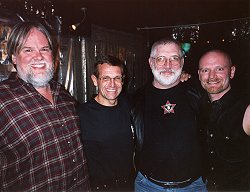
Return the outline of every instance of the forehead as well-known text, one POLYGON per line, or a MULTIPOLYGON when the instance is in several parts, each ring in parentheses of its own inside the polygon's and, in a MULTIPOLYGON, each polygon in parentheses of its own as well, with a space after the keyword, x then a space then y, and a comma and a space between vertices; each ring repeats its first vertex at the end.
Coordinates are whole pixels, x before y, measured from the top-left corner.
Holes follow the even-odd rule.
POLYGON ((36 28, 32 28, 29 33, 28 33, 26 37, 25 44, 28 43, 37 42, 35 41, 44 42, 48 43, 48 40, 46 36, 40 31, 36 28))
POLYGON ((208 53, 201 58, 200 63, 199 62, 200 67, 212 67, 217 66, 230 67, 230 65, 228 59, 224 54, 216 52, 211 52, 209 53, 208 53))
POLYGON ((122 71, 120 67, 118 66, 113 66, 109 64, 105 63, 103 64, 99 64, 98 66, 99 74, 102 76, 106 75, 107 77, 107 75, 111 77, 113 76, 122 75, 122 71))
POLYGON ((168 43, 166 44, 162 44, 157 46, 156 49, 156 53, 160 53, 171 54, 179 54, 180 50, 179 46, 174 43, 168 43))

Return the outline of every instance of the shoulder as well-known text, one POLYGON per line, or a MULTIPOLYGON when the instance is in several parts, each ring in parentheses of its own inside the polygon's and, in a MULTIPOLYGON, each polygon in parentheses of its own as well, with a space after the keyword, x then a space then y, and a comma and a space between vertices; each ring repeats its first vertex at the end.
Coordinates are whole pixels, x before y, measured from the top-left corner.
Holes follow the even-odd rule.
POLYGON ((77 106, 77 110, 79 110, 80 111, 85 109, 86 107, 87 109, 88 104, 89 106, 91 101, 90 100, 84 103, 82 103, 77 106))
POLYGON ((143 98, 144 96, 145 98, 146 92, 147 92, 151 90, 152 90, 152 84, 146 84, 146 85, 136 90, 137 91, 133 94, 133 98, 134 100, 138 100, 139 98, 139 100, 143 98))
POLYGON ((130 105, 132 95, 131 97, 131 94, 127 94, 123 93, 121 94, 120 94, 118 98, 118 102, 121 103, 128 105, 130 105))
MULTIPOLYGON (((16 73, 11 73, 11 74, 8 79, 4 80, 0 82, 0 89, 4 89, 15 88, 19 86, 22 86, 22 84, 18 81, 16 73)), ((22 81, 21 79, 20 81, 22 81)))
POLYGON ((202 90, 196 85, 192 83, 188 82, 185 82, 181 83, 181 85, 184 90, 188 96, 194 97, 195 99, 200 100, 201 100, 202 96, 203 96, 202 94, 202 90))
POLYGON ((90 112, 88 111, 92 109, 90 108, 97 108, 97 105, 95 101, 94 102, 94 98, 91 98, 91 99, 84 103, 82 103, 78 105, 77 106, 76 111, 77 109, 78 114, 86 114, 90 112))
POLYGON ((250 135, 250 105, 248 105, 248 108, 247 106, 246 110, 244 114, 243 123, 242 126, 243 124, 243 128, 245 132, 249 137, 250 135))

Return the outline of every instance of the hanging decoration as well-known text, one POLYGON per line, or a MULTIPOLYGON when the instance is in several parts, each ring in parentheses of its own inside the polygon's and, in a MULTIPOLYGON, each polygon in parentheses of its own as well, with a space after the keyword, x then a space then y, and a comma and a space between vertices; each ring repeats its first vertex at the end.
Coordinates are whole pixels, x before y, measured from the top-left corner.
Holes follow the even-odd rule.
MULTIPOLYGON (((211 22, 197 23, 182 25, 163 26, 157 27, 144 27, 142 28, 138 27, 137 29, 138 31, 143 30, 148 30, 167 29, 171 30, 171 33, 173 38, 183 42, 196 43, 201 40, 202 33, 207 32, 206 27, 211 30, 215 25, 216 24, 215 31, 216 33, 220 33, 220 38, 222 42, 230 42, 243 39, 248 40, 249 40, 250 36, 250 17, 245 17, 247 18, 242 18, 227 20, 223 20, 211 22), (216 28, 216 27, 220 26, 224 28, 219 31, 216 28)), ((211 39, 207 39, 206 38, 205 43, 210 43, 211 39)), ((215 36, 216 35, 210 36, 209 34, 210 38, 214 38, 215 36)))
POLYGON ((240 20, 236 22, 235 21, 232 27, 232 28, 231 32, 230 30, 229 41, 234 41, 238 39, 245 39, 245 40, 249 39, 250 35, 250 22, 249 18, 244 19, 240 20))
POLYGON ((172 31, 172 37, 175 39, 177 39, 181 41, 187 41, 195 43, 198 40, 199 36, 199 25, 192 25, 190 26, 178 27, 174 27, 172 31))
POLYGON ((22 3, 24 3, 24 9, 27 15, 35 15, 43 19, 50 19, 55 16, 55 11, 53 3, 49 0, 38 1, 34 0, 26 0, 22 3))
POLYGON ((0 1, 1 8, 12 10, 19 19, 19 20, 23 21, 32 19, 38 19, 42 21, 49 27, 54 30, 54 29, 57 30, 57 28, 55 27, 57 20, 55 13, 54 3, 50 0, 44 0, 40 1, 36 0, 19 0, 13 3, 13 1, 7 1, 1 2, 1 0, 0 1), (19 7, 16 10, 15 7, 19 7))

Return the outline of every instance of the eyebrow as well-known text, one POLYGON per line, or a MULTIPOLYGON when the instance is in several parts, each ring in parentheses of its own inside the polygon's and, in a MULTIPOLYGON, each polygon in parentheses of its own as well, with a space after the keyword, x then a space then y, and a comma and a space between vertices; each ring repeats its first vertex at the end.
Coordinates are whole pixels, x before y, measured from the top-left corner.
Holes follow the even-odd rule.
MULTIPOLYGON (((20 48, 22 49, 20 50, 25 49, 30 49, 34 47, 32 46, 25 46, 20 48)), ((40 47, 43 48, 49 48, 50 50, 50 46, 48 45, 40 47)))

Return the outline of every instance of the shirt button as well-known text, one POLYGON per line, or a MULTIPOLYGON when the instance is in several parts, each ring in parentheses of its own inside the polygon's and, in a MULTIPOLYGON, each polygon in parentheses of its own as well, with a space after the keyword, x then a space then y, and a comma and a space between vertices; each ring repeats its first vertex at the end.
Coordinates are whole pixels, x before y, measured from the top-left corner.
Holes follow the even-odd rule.
POLYGON ((72 179, 75 181, 78 179, 76 178, 72 179))
POLYGON ((229 140, 229 137, 228 136, 224 137, 228 140, 229 140))
POLYGON ((211 171, 215 170, 214 169, 214 167, 211 167, 211 171))
POLYGON ((213 137, 213 134, 210 134, 210 137, 213 137))
POLYGON ((75 159, 72 160, 75 164, 76 160, 75 159))
POLYGON ((210 151, 210 154, 213 154, 214 152, 215 151, 210 151))

